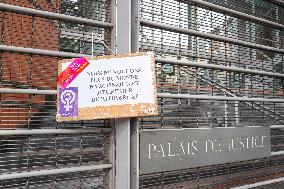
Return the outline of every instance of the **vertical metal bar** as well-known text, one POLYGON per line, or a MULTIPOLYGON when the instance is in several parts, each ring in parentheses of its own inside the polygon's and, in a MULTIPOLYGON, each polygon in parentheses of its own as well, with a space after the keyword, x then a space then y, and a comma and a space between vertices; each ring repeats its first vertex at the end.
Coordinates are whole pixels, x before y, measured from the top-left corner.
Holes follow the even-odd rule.
POLYGON ((240 125, 239 109, 239 102, 237 101, 235 101, 235 117, 236 125, 240 125))
POLYGON ((139 158, 140 160, 139 153, 139 122, 136 120, 138 119, 131 119, 131 148, 130 146, 131 154, 131 165, 130 186, 131 189, 138 189, 139 187, 139 158))
MULTIPOLYGON (((115 189, 130 189, 130 118, 121 118, 115 120, 116 142, 116 162, 115 169, 116 167, 115 189)), ((131 0, 117 0, 117 11, 116 28, 117 30, 116 34, 117 38, 117 53, 127 53, 131 52, 131 0)))
MULTIPOLYGON (((139 135, 140 135, 139 131, 140 131, 139 127, 139 123, 137 118, 132 118, 131 121, 131 143, 130 147, 131 155, 130 169, 131 167, 130 184, 130 188, 133 189, 139 188, 139 158, 140 160, 139 151, 139 135)), ((131 3, 131 51, 134 52, 138 52, 139 50, 139 40, 140 22, 139 18, 140 16, 139 12, 140 8, 140 0, 132 0, 131 3)))
MULTIPOLYGON (((109 170, 108 175, 109 179, 109 183, 108 188, 110 189, 114 189, 115 187, 115 179, 116 163, 115 165, 116 159, 116 149, 115 132, 116 134, 115 127, 115 120, 113 119, 110 121, 111 129, 112 127, 109 140, 110 141, 109 148, 109 160, 112 165, 113 165, 113 168, 109 170)), ((111 6, 110 4, 111 10, 111 23, 115 25, 114 26, 116 25, 116 0, 110 0, 111 6)), ((111 31, 111 36, 110 49, 113 51, 111 52, 116 52, 116 27, 113 27, 111 31)), ((93 40, 93 35, 92 38, 93 40)), ((93 48, 92 51, 93 53, 93 48)))

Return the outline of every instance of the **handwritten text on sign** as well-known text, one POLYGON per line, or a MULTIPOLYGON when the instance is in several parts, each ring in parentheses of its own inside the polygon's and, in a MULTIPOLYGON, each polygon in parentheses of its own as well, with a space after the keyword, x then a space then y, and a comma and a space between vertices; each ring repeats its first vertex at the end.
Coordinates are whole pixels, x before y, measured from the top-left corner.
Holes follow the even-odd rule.
POLYGON ((269 157, 271 155, 270 134, 270 127, 254 127, 232 128, 226 127, 228 128, 194 128, 190 129, 148 130, 140 132, 140 173, 145 174, 164 171, 168 171, 196 167, 205 166, 224 163, 269 157))
MULTIPOLYGON (((152 53, 137 53, 135 54, 112 56, 108 56, 92 60, 88 60, 90 64, 77 77, 68 87, 72 88, 73 87, 78 88, 78 116, 68 117, 62 118, 59 114, 57 117, 59 121, 94 119, 112 118, 119 117, 131 117, 153 115, 157 115, 157 103, 154 66, 154 59, 152 53)), ((71 61, 66 61, 61 64, 61 70, 67 68, 71 61)))

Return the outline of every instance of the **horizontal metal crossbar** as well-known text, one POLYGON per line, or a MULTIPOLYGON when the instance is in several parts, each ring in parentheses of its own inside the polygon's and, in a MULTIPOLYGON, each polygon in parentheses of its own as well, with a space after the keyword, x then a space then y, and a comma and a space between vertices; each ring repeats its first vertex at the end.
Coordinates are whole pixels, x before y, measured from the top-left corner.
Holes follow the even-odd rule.
POLYGON ((218 40, 219 41, 231 43, 253 48, 270 51, 284 54, 284 49, 280 49, 268 46, 258 44, 250 42, 230 38, 208 33, 198 31, 190 29, 179 27, 167 24, 165 24, 153 21, 142 19, 141 19, 140 23, 143 25, 154 28, 162 29, 183 34, 196 36, 208 39, 218 40))
POLYGON ((236 101, 255 102, 263 102, 280 103, 284 103, 284 99, 276 99, 258 98, 240 97, 236 97, 218 96, 200 95, 181 94, 162 93, 158 93, 158 97, 163 98, 169 98, 184 99, 188 99, 205 100, 209 100, 228 101, 236 101))
POLYGON ((271 125, 270 128, 273 129, 279 129, 284 128, 284 125, 271 125))
POLYGON ((35 94, 48 95, 52 95, 57 94, 57 91, 55 90, 45 90, 29 89, 18 89, 4 88, 0 88, 0 94, 35 94))
POLYGON ((83 57, 91 57, 91 55, 82 54, 66 52, 54 51, 50 50, 36 49, 32 48, 18 47, 14 46, 0 45, 0 51, 4 51, 18 53, 31 54, 47 56, 62 57, 68 57, 72 58, 83 57))
POLYGON ((201 0, 189 0, 193 3, 195 3, 209 8, 214 10, 218 12, 226 13, 226 14, 230 15, 247 19, 263 24, 271 26, 282 29, 284 29, 284 25, 274 22, 258 17, 241 12, 227 8, 222 6, 216 5, 212 3, 201 0))
POLYGON ((271 152, 271 156, 273 156, 284 155, 284 151, 274 151, 276 152, 271 152))
POLYGON ((244 186, 234 187, 230 189, 247 189, 254 188, 262 186, 276 183, 280 182, 284 182, 284 177, 280 177, 280 178, 273 179, 264 181, 258 182, 252 184, 242 185, 244 186))
MULTIPOLYGON (((203 63, 202 64, 194 62, 179 60, 173 60, 162 58, 156 58, 156 61, 162 63, 174 64, 179 65, 190 66, 213 69, 217 69, 227 71, 233 71, 243 73, 253 74, 269 76, 274 77, 279 77, 283 78, 284 74, 268 72, 264 71, 255 70, 239 68, 226 66, 203 63)), ((19 53, 33 54, 40 55, 48 56, 65 57, 75 58, 78 57, 91 57, 91 55, 74 53, 64 52, 55 51, 39 49, 29 48, 10 46, 4 45, 0 45, 0 50, 5 51, 19 53)))
MULTIPOLYGON (((280 103, 284 103, 284 99, 275 99, 259 98, 239 97, 216 96, 202 95, 179 94, 163 93, 158 93, 158 95, 157 96, 161 98, 170 98, 187 99, 206 100, 210 100, 229 101, 238 101, 257 102, 265 102, 280 103)), ((4 88, 0 88, 0 94, 26 94, 38 94, 49 95, 53 94, 53 95, 57 94, 57 91, 55 90, 47 90, 27 89, 18 89, 4 88)))
POLYGON ((202 68, 215 69, 227 71, 239 72, 241 73, 254 74, 268 76, 275 77, 279 77, 284 78, 284 74, 269 72, 256 70, 239 68, 235 67, 219 65, 210 64, 204 63, 200 63, 188 61, 178 60, 172 60, 164 58, 156 58, 156 62, 164 63, 168 64, 172 64, 185 66, 189 66, 202 68))
POLYGON ((0 176, 0 180, 18 179, 21 178, 35 177, 42 176, 59 174, 70 173, 75 172, 88 171, 104 169, 108 169, 112 168, 112 164, 103 164, 99 165, 91 165, 83 166, 71 167, 54 169, 40 170, 26 172, 28 171, 26 171, 18 173, 11 173, 1 174, 0 176))
POLYGON ((4 11, 16 13, 33 16, 37 16, 43 18, 58 20, 62 21, 66 21, 79 24, 83 24, 96 27, 108 28, 112 28, 114 26, 112 23, 104 22, 86 18, 76 17, 78 16, 73 16, 46 11, 38 10, 25 7, 18 6, 2 3, 0 3, 0 11, 4 11))
POLYGON ((110 129, 106 128, 95 128, 83 129, 79 128, 81 129, 33 129, 29 130, 27 129, 5 130, 0 129, 0 136, 7 136, 24 135, 37 135, 56 134, 74 134, 98 133, 106 133, 111 131, 110 129))

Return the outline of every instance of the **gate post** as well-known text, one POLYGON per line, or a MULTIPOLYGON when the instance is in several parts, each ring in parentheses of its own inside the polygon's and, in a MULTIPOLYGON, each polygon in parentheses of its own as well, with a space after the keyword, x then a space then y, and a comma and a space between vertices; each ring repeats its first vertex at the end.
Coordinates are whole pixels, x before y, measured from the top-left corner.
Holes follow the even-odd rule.
MULTIPOLYGON (((116 119, 115 127, 116 133, 116 163, 115 167, 116 169, 115 188, 118 189, 139 189, 139 126, 137 118, 124 118, 122 119, 116 119)), ((139 21, 139 0, 117 0, 117 30, 116 34, 117 38, 117 53, 125 53, 136 52, 138 51, 139 21)))
MULTIPOLYGON (((115 189, 130 189, 130 118, 120 118, 115 120, 115 137, 116 147, 115 152, 116 156, 115 161, 115 189)), ((117 7, 116 26, 117 32, 116 30, 117 53, 131 53, 131 0, 117 0, 117 7)))
MULTIPOLYGON (((130 183, 131 189, 139 189, 139 158, 140 160, 139 151, 139 137, 140 135, 139 130, 140 132, 139 126, 139 122, 137 118, 132 118, 131 121, 131 143, 130 148, 131 154, 130 152, 131 157, 131 161, 130 168, 131 168, 130 183)), ((140 0, 132 0, 131 3, 131 51, 134 52, 138 52, 139 50, 139 41, 140 21, 140 0)))

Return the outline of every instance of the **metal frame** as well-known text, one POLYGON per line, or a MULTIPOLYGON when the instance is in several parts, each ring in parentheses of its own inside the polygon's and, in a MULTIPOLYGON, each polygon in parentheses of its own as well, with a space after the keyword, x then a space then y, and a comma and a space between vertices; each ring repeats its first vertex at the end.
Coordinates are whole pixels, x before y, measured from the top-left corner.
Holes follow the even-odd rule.
POLYGON ((157 96, 161 98, 169 98, 182 99, 186 99, 205 100, 210 100, 229 101, 237 101, 256 102, 263 102, 280 103, 284 103, 284 99, 275 99, 257 98, 240 97, 236 97, 218 96, 200 95, 181 94, 160 93, 159 93, 158 94, 157 96))
MULTIPOLYGON (((210 64, 205 63, 201 64, 194 62, 179 60, 172 60, 164 58, 156 58, 156 62, 171 64, 196 67, 212 69, 217 69, 227 71, 231 71, 243 73, 262 75, 267 76, 284 78, 284 74, 256 70, 239 68, 231 66, 226 66, 210 64)), ((81 57, 86 57, 91 58, 91 55, 82 54, 65 52, 54 51, 48 50, 29 48, 10 46, 4 45, 0 45, 0 50, 4 51, 20 53, 32 54, 48 56, 63 57, 68 57, 72 58, 81 57)), ((133 52, 134 52, 138 50, 134 50, 133 52)))
MULTIPOLYGON (((130 189, 130 118, 120 118, 115 120, 115 129, 116 153, 115 176, 115 189, 130 189)), ((131 0, 117 0, 117 9, 116 30, 117 28, 116 35, 117 53, 131 53, 131 0)))
POLYGON ((112 130, 108 128, 95 128, 83 129, 79 128, 81 129, 33 129, 29 130, 25 129, 7 130, 0 130, 0 136, 6 136, 25 135, 39 135, 56 134, 74 134, 93 133, 108 133, 112 130))
MULTIPOLYGON (((117 22, 116 24, 112 23, 97 21, 91 19, 72 16, 51 12, 0 3, 0 11, 4 11, 45 18, 82 24, 86 24, 96 27, 108 28, 112 29, 112 50, 117 43, 117 53, 126 53, 138 51, 138 40, 140 23, 143 25, 175 32, 231 43, 253 48, 276 52, 284 54, 284 50, 254 43, 238 40, 179 27, 169 25, 147 20, 140 20, 139 15, 139 0, 117 0, 117 17, 113 16, 112 22, 117 22), (113 28, 118 29, 116 34, 113 28), (117 37, 115 44, 115 36, 117 37)), ((58 174, 103 169, 108 170, 115 167, 110 173, 110 180, 114 179, 114 185, 109 188, 126 189, 139 188, 139 121, 135 118, 115 119, 115 133, 111 133, 110 158, 112 164, 93 165, 53 169, 7 174, 0 175, 0 180, 12 179, 29 177, 58 174)), ((178 60, 172 60, 161 58, 156 58, 157 62, 162 63, 213 69, 274 77, 284 78, 284 74, 255 70, 250 70, 241 68, 209 64, 199 64, 194 62, 178 60)), ((53 134, 68 134, 91 133, 108 133, 113 130, 106 128, 98 128, 94 129, 36 129, 28 130, 24 129, 10 130, 1 130, 0 136, 16 135, 53 134)), ((284 103, 284 99, 272 99, 260 98, 238 97, 199 95, 158 93, 158 97, 163 98, 191 99, 198 100, 238 101, 256 102, 284 103)), ((231 15, 250 20, 277 28, 284 29, 284 25, 220 6, 200 0, 189 0, 193 3, 208 7, 211 9, 231 15)), ((0 50, 17 53, 34 54, 46 56, 63 57, 91 57, 90 55, 29 48, 17 47, 14 46, 0 45, 0 50)), ((56 95, 58 91, 54 90, 20 89, 1 88, 0 94, 23 94, 46 95, 56 95)), ((238 187, 234 189, 243 189, 266 185, 284 181, 284 177, 270 180, 238 187)), ((278 151, 276 152, 271 152, 271 156, 283 155, 284 151, 278 151)), ((284 125, 272 125, 270 129, 284 128, 284 125)), ((115 3, 111 0, 112 4, 112 13, 114 13, 115 3)))
POLYGON ((25 7, 18 6, 2 3, 0 3, 0 10, 9 12, 21 14, 25 15, 36 16, 43 18, 58 20, 63 21, 68 21, 73 23, 82 24, 86 24, 90 26, 106 28, 111 28, 115 25, 114 24, 106 22, 99 21, 91 19, 73 16, 66 15, 53 12, 38 10, 25 7))
POLYGON ((262 75, 267 76, 284 78, 284 74, 257 70, 239 68, 231 66, 213 65, 215 64, 200 63, 188 61, 178 60, 174 60, 163 58, 156 58, 156 62, 168 64, 171 64, 185 66, 197 67, 201 68, 216 69, 226 71, 231 71, 235 72, 251 74, 262 75))
MULTIPOLYGON (((200 95, 180 94, 162 93, 158 93, 157 96, 161 98, 168 98, 183 99, 187 99, 206 100, 210 100, 229 101, 238 101, 257 102, 261 102, 280 103, 284 103, 284 99, 277 99, 259 98, 239 97, 217 96, 204 95, 200 95)), ((48 95, 46 94, 52 95, 56 95, 58 91, 54 90, 47 90, 27 89, 18 89, 4 88, 0 88, 0 94, 9 94, 13 93, 20 94, 31 94, 48 95)))
POLYGON ((112 168, 112 164, 102 164, 100 165, 91 165, 72 167, 63 168, 53 169, 48 169, 44 170, 32 171, 26 172, 28 171, 17 173, 11 173, 1 174, 0 176, 0 180, 18 179, 21 178, 34 177, 50 175, 59 174, 70 173, 74 172, 87 171, 105 169, 110 169, 112 168))
MULTIPOLYGON (((139 162, 140 162, 139 138, 140 136, 139 122, 137 118, 132 118, 131 121, 131 133, 130 131, 131 138, 130 142, 131 142, 130 148, 131 152, 131 162, 130 166, 131 170, 130 179, 130 189, 139 188, 140 168, 139 162)), ((131 3, 131 51, 134 52, 138 52, 139 50, 139 42, 140 22, 140 0, 132 0, 131 3)))
MULTIPOLYGON (((202 0, 190 0, 190 2, 195 3, 199 5, 201 5, 217 11, 218 12, 226 13, 226 14, 235 16, 247 19, 263 24, 275 27, 275 28, 284 29, 284 25, 274 22, 261 18, 251 15, 241 12, 227 8, 226 8, 222 6, 216 5, 212 3, 207 2, 202 0)), ((278 0, 273 0, 279 2, 284 3, 282 2, 278 0)))
POLYGON ((87 57, 91 58, 91 55, 81 54, 75 53, 54 51, 50 50, 38 49, 31 48, 19 47, 14 46, 0 45, 0 51, 5 51, 17 53, 31 54, 47 56, 60 57, 68 57, 72 58, 83 57, 87 57))
POLYGON ((242 46, 254 48, 264 50, 271 51, 279 53, 284 53, 284 49, 280 49, 263 45, 258 44, 250 42, 230 38, 208 33, 196 31, 196 30, 189 29, 175 26, 161 23, 153 21, 142 19, 141 19, 140 23, 143 25, 148 26, 153 28, 162 29, 169 31, 181 33, 181 34, 192 35, 208 39, 218 40, 219 41, 237 44, 242 46))
POLYGON ((273 156, 284 155, 284 151, 278 151, 274 152, 271 152, 271 156, 273 156))

